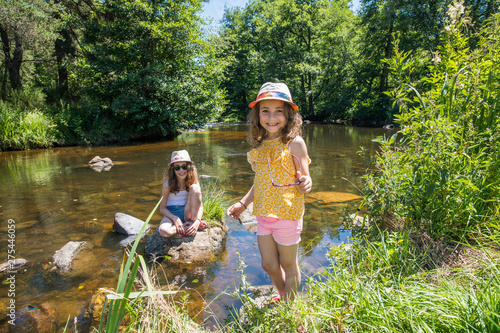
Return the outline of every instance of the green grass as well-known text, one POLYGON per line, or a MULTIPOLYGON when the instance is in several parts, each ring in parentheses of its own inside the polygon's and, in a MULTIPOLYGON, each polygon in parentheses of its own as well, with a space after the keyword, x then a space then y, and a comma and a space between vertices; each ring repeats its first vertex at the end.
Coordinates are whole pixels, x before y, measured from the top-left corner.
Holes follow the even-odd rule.
POLYGON ((52 146, 56 141, 57 129, 51 118, 46 115, 42 112, 38 110, 27 111, 25 112, 14 109, 5 103, 0 102, 0 150, 21 150, 39 148, 47 148, 52 146))
MULTIPOLYGON (((331 252, 331 264, 325 272, 309 279, 306 291, 292 303, 281 303, 276 307, 260 309, 253 307, 246 308, 244 314, 246 325, 241 322, 241 316, 234 311, 226 332, 410 332, 498 332, 500 315, 500 269, 498 254, 468 267, 463 270, 458 269, 452 272, 435 269, 426 271, 422 270, 424 254, 406 256, 398 261, 396 251, 404 252, 398 244, 412 243, 408 234, 385 234, 376 243, 362 237, 351 247, 334 247, 331 252)), ((242 293, 240 297, 243 303, 248 300, 248 296, 242 293)), ((412 248, 413 252, 417 252, 417 248, 412 248)))
POLYGON ((202 191, 202 198, 204 211, 203 214, 203 218, 212 226, 221 225, 226 211, 223 198, 225 192, 218 182, 211 180, 202 181, 201 187, 202 191))

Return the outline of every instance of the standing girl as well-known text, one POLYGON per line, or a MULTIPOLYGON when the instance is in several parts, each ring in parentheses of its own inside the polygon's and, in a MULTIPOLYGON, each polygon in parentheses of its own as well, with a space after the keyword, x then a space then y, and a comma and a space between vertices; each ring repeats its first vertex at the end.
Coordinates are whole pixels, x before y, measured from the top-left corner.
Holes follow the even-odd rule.
POLYGON ((158 229, 161 236, 166 237, 170 237, 174 235, 177 237, 194 236, 198 230, 202 230, 207 225, 205 221, 201 221, 203 211, 201 190, 198 178, 197 170, 186 149, 172 152, 171 159, 162 189, 162 200, 159 210, 164 216, 158 229))
POLYGON ((254 203, 252 214, 256 216, 258 223, 257 235, 258 245, 262 260, 262 267, 268 274, 282 299, 293 299, 298 291, 301 279, 297 256, 304 211, 304 193, 310 192, 313 183, 309 174, 309 159, 306 146, 301 134, 302 117, 297 113, 298 107, 293 101, 286 83, 267 83, 263 84, 255 101, 249 104, 252 109, 249 115, 250 130, 248 138, 254 148, 246 155, 255 173, 254 185, 242 199, 228 208, 227 213, 231 218, 238 218, 250 203, 254 203))

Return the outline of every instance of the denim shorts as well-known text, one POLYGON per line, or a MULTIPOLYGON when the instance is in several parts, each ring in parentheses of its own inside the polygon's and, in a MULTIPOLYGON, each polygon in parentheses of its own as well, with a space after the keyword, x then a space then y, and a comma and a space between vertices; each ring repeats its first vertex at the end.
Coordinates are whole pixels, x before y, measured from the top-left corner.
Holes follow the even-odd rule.
POLYGON ((172 214, 180 218, 182 222, 186 222, 185 219, 185 205, 172 205, 166 207, 172 214))

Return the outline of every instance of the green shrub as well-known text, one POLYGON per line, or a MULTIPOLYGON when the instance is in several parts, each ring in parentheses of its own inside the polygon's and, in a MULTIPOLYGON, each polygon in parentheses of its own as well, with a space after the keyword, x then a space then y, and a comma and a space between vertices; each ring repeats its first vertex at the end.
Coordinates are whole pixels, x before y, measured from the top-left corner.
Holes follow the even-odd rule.
POLYGON ((395 57, 387 61, 400 84, 390 94, 401 111, 397 117, 401 127, 400 135, 380 139, 382 153, 375 163, 378 171, 367 176, 366 190, 369 195, 364 199, 374 222, 382 222, 388 213, 394 214, 406 227, 423 227, 435 238, 443 237, 458 240, 499 237, 500 210, 500 127, 499 116, 500 66, 499 17, 497 13, 478 35, 479 45, 473 52, 468 47, 468 39, 461 30, 466 29, 468 18, 450 20, 446 28, 444 45, 436 54, 429 76, 412 85, 408 83, 413 64, 409 53, 396 52, 395 57))
POLYGON ((10 92, 8 100, 10 105, 15 109, 24 112, 38 109, 39 110, 44 109, 46 96, 41 89, 32 87, 28 87, 23 89, 13 90, 10 92))

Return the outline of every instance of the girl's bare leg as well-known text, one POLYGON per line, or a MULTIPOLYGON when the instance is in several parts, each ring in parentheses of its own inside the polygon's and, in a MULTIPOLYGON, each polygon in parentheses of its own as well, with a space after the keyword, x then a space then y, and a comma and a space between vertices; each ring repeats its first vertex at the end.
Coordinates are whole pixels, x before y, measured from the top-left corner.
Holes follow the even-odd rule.
POLYGON ((279 255, 279 263, 282 268, 284 272, 285 278, 285 295, 286 299, 293 300, 297 294, 300 285, 301 277, 297 256, 298 252, 298 244, 290 245, 288 246, 277 244, 277 247, 279 255))
POLYGON ((170 237, 176 234, 177 232, 177 230, 175 226, 171 220, 169 218, 165 217, 162 220, 162 222, 166 219, 166 220, 170 222, 170 223, 160 223, 158 230, 161 236, 166 237, 170 237))
POLYGON ((190 188, 188 198, 185 209, 185 217, 186 221, 194 221, 197 219, 201 219, 203 212, 202 200, 201 189, 199 184, 193 184, 190 188))
POLYGON ((282 269, 279 261, 280 255, 278 251, 278 245, 275 241, 272 235, 257 235, 258 245, 261 256, 262 262, 262 266, 271 279, 279 294, 281 299, 284 299, 286 294, 285 273, 282 269))

